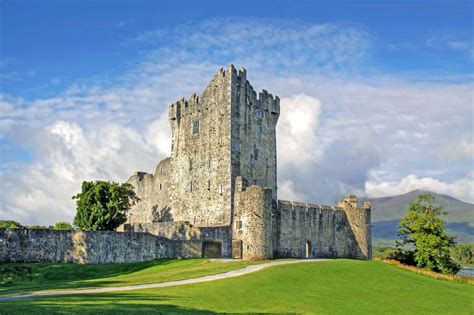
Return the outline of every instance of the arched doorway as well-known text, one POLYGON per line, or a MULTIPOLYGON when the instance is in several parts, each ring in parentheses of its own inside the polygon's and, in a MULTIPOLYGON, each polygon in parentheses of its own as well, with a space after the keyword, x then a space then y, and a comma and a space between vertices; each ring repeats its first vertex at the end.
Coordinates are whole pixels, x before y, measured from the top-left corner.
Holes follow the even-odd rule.
POLYGON ((306 258, 310 258, 311 256, 311 244, 309 240, 306 243, 305 252, 305 256, 306 258))

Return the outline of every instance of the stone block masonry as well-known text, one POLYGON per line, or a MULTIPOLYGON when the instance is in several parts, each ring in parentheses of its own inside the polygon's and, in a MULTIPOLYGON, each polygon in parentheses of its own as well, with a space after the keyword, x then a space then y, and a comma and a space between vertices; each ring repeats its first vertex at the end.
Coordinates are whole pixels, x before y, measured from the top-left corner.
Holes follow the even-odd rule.
POLYGON ((160 258, 200 258, 202 254, 202 242, 198 240, 172 240, 146 233, 102 231, 61 231, 46 229, 0 229, 0 263, 17 262, 40 262, 63 263, 98 264, 142 262, 160 258))

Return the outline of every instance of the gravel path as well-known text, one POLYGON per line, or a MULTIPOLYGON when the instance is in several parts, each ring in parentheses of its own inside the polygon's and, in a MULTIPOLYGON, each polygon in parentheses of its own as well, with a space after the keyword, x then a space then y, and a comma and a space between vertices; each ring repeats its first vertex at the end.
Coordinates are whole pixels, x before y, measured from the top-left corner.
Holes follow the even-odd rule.
POLYGON ((19 299, 43 297, 66 295, 85 294, 100 293, 146 289, 166 287, 211 281, 236 277, 262 270, 271 266, 284 265, 299 263, 304 263, 325 261, 331 259, 307 259, 303 260, 288 260, 274 261, 267 263, 249 266, 244 268, 223 273, 195 278, 173 281, 157 283, 134 285, 127 286, 109 287, 86 289, 64 290, 60 290, 52 292, 44 292, 12 296, 0 297, 0 301, 6 301, 19 299))

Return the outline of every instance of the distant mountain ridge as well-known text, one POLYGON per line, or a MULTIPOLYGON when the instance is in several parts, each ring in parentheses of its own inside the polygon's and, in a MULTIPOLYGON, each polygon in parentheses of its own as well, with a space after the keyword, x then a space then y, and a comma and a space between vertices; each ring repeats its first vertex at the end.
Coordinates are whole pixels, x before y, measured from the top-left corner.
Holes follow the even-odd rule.
POLYGON ((464 202, 450 196, 421 190, 415 190, 405 194, 395 196, 376 198, 361 198, 360 202, 371 201, 372 207, 373 237, 377 244, 377 239, 397 239, 398 222, 405 216, 409 204, 413 201, 422 193, 429 193, 435 197, 435 202, 446 210, 448 214, 442 217, 447 223, 447 227, 448 231, 457 237, 458 242, 470 242, 474 243, 474 204, 464 202))

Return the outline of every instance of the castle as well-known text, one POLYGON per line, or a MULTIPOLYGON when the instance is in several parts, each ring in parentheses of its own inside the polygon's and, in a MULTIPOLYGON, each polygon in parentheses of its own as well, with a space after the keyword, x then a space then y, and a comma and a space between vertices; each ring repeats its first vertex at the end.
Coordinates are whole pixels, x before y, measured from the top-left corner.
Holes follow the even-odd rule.
POLYGON ((202 242, 202 257, 227 257, 247 259, 269 259, 285 257, 309 258, 320 257, 343 257, 361 259, 371 259, 371 236, 370 203, 358 208, 357 199, 354 195, 347 196, 335 206, 318 205, 277 199, 276 126, 280 112, 280 99, 264 90, 257 94, 247 79, 245 68, 238 71, 231 65, 225 70, 221 68, 207 86, 201 96, 194 94, 187 100, 183 98, 169 106, 169 120, 172 131, 172 155, 160 161, 154 174, 137 172, 127 180, 134 188, 140 201, 130 209, 127 222, 119 229, 132 232, 146 232, 173 240, 197 240, 202 242))

